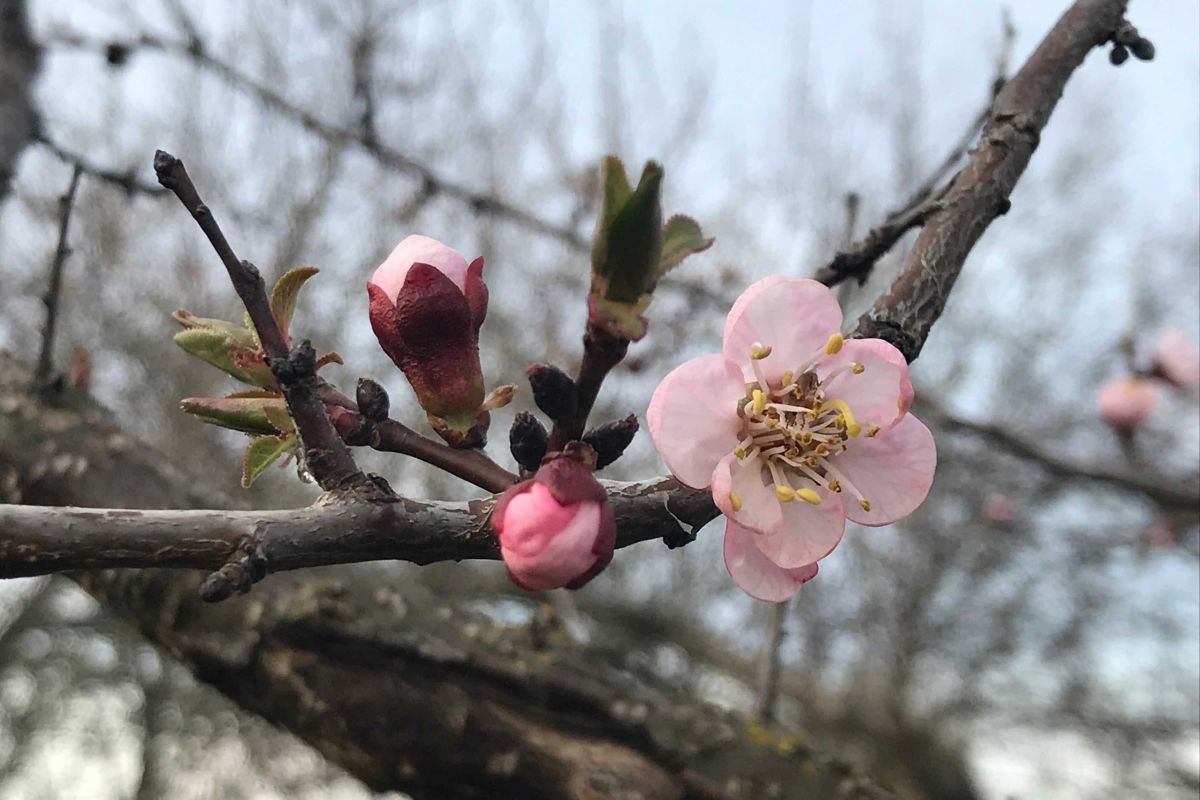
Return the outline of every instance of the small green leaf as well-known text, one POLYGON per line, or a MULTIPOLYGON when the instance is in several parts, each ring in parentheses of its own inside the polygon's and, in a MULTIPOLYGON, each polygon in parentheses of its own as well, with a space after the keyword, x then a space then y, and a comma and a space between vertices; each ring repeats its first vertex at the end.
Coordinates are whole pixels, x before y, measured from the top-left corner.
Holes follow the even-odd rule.
POLYGON ((622 162, 615 155, 603 158, 601 165, 601 189, 602 193, 596 228, 593 239, 592 260, 594 272, 602 272, 607 259, 608 236, 613 222, 627 202, 632 191, 622 162))
POLYGON ((288 336, 289 323, 294 310, 299 291, 306 281, 315 275, 319 270, 312 266, 305 266, 291 269, 278 279, 273 289, 270 304, 272 312, 286 341, 288 336))
POLYGON ((660 277, 675 267, 689 256, 707 249, 713 244, 714 238, 705 238, 698 223, 690 217, 683 215, 675 215, 668 220, 663 230, 662 250, 658 265, 657 274, 660 277))
POLYGON ((295 450, 298 445, 297 437, 293 434, 279 436, 262 436, 254 438, 246 447, 243 460, 243 470, 241 483, 244 488, 249 488, 257 477, 279 458, 295 450))
POLYGON ((627 303, 637 302, 642 295, 652 290, 657 277, 656 270, 661 254, 662 236, 661 188, 664 170, 656 163, 651 161, 646 164, 637 187, 611 224, 607 237, 605 263, 597 272, 607 279, 607 299, 627 303))
POLYGON ((253 435, 270 435, 292 431, 294 426, 287 412, 283 398, 277 394, 264 397, 246 397, 242 396, 185 398, 181 401, 181 409, 203 422, 253 435))

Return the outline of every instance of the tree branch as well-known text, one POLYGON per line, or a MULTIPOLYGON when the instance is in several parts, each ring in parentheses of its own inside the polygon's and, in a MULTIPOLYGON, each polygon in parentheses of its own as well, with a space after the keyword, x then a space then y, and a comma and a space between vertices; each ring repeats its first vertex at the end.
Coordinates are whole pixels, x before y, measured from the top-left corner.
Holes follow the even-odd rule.
POLYGON ((1078 0, 1060 19, 1013 78, 1002 88, 991 108, 978 145, 924 221, 924 225, 900 273, 891 286, 859 320, 854 335, 866 338, 882 338, 894 344, 910 362, 918 356, 935 321, 939 318, 962 267, 973 246, 994 219, 1008 211, 1011 192, 1027 166, 1068 79, 1093 48, 1111 39, 1122 23, 1127 0, 1078 0))
POLYGON ((1099 482, 1121 490, 1139 493, 1169 511, 1182 511, 1195 513, 1200 510, 1200 496, 1193 481, 1190 489, 1181 484, 1172 485, 1161 479, 1108 468, 1078 464, 1058 456, 996 425, 967 420, 927 400, 919 401, 919 414, 939 429, 977 436, 989 444, 1022 459, 1036 464, 1052 476, 1068 480, 1099 482))
POLYGON ((314 349, 306 339, 289 352, 288 343, 272 312, 262 276, 251 262, 238 259, 208 207, 203 202, 181 160, 159 149, 154 156, 154 168, 160 183, 175 194, 193 217, 221 259, 258 335, 266 360, 281 388, 289 411, 303 444, 305 464, 319 485, 328 492, 351 492, 368 499, 385 499, 391 497, 390 489, 363 474, 327 416, 324 403, 318 397, 314 349))
POLYGON ((50 267, 47 289, 42 298, 46 313, 39 356, 34 375, 34 388, 40 391, 50 388, 53 382, 53 349, 61 290, 63 268, 70 251, 68 239, 69 224, 82 171, 77 165, 73 171, 67 191, 59 200, 59 229, 57 245, 50 267))
POLYGON ((535 233, 560 241, 574 251, 586 253, 589 244, 571 228, 548 221, 508 201, 449 180, 409 156, 366 135, 359 126, 357 130, 325 122, 311 112, 296 105, 278 93, 213 55, 204 41, 198 37, 185 41, 174 41, 149 35, 120 40, 105 40, 72 34, 61 34, 50 38, 48 43, 104 53, 116 48, 130 52, 138 49, 151 50, 190 59, 198 66, 211 72, 232 86, 254 97, 266 107, 297 124, 307 131, 332 143, 354 146, 366 153, 387 169, 414 176, 421 181, 424 195, 442 195, 463 203, 478 213, 488 215, 520 226, 535 233))
MULTIPOLYGON (((68 571, 116 568, 175 568, 216 570, 243 554, 252 554, 264 574, 318 566, 381 560, 402 560, 420 564, 471 559, 499 559, 498 544, 487 524, 494 498, 462 502, 422 501, 407 499, 389 502, 318 505, 307 508, 269 511, 88 509, 0 505, 0 579, 68 571)), ((670 478, 630 483, 606 483, 618 526, 617 548, 696 530, 718 514, 707 493, 686 489, 670 478)))

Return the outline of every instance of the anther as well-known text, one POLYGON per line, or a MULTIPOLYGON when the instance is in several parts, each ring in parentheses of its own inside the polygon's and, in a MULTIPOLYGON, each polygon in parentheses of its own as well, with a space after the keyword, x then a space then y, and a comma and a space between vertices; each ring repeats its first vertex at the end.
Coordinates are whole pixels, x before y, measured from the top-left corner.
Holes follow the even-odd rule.
POLYGON ((869 423, 867 429, 867 434, 868 438, 874 438, 881 430, 879 426, 873 423, 869 423))
POLYGON ((869 512, 871 509, 871 503, 866 499, 864 498, 859 500, 859 504, 863 511, 869 512))
POLYGON ((851 366, 851 371, 855 374, 862 374, 865 370, 865 365, 858 362, 854 362, 851 366))
POLYGON ((764 392, 760 389, 754 389, 752 393, 752 413, 755 415, 761 415, 765 409, 767 401, 764 392))
POLYGON ((839 333, 834 333, 829 336, 824 349, 826 354, 831 355, 838 353, 842 348, 844 340, 842 335, 839 333))
POLYGON ((730 503, 735 513, 740 511, 743 506, 741 499, 736 492, 731 490, 729 496, 730 503))
POLYGON ((828 481, 827 488, 834 493, 839 493, 842 491, 840 483, 835 479, 831 479, 828 481))
POLYGON ((821 497, 815 490, 807 488, 802 488, 795 491, 795 496, 808 503, 814 505, 819 505, 821 502, 821 497))
POLYGON ((775 487, 775 493, 778 500, 782 503, 790 502, 797 496, 798 492, 790 487, 782 484, 777 484, 775 487))
POLYGON ((750 358, 754 360, 760 360, 765 358, 770 355, 772 351, 772 347, 768 345, 764 345, 760 343, 755 343, 750 350, 750 358))

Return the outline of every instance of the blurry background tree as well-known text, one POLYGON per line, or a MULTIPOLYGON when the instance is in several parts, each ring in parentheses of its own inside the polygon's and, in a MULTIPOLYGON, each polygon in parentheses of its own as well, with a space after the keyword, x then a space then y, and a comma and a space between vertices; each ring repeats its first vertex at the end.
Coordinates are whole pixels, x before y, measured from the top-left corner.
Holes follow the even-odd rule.
MULTIPOLYGON (((407 233, 430 233, 467 254, 484 253, 493 304, 481 339, 488 384, 517 382, 528 360, 573 364, 585 314, 586 243, 596 198, 596 157, 603 152, 662 159, 670 208, 686 209, 717 237, 717 245, 664 283, 653 308, 652 328, 602 393, 596 419, 642 413, 656 381, 684 358, 714 349, 727 305, 753 277, 810 273, 923 185, 990 98, 993 78, 1019 63, 1061 10, 1045 3, 448 4, 420 0, 197 5, 74 0, 28 3, 33 42, 41 49, 33 106, 41 116, 0 207, 0 349, 32 357, 42 332, 40 302, 58 222, 58 203, 76 163, 84 166, 66 271, 58 363, 78 346, 90 354, 91 388, 127 430, 233 490, 241 437, 196 424, 176 410, 180 397, 211 394, 224 387, 170 343, 170 311, 237 318, 238 300, 178 205, 154 186, 149 157, 157 146, 182 155, 230 235, 269 275, 305 262, 320 266, 297 323, 348 363, 327 373, 343 386, 373 375, 392 390, 394 416, 415 423, 422 417, 403 382, 370 336, 362 286, 373 267, 407 233)), ((703 531, 694 545, 622 554, 584 591, 535 597, 519 593, 496 563, 355 568, 376 580, 453 598, 505 624, 526 625, 543 602, 580 638, 597 635, 628 663, 733 709, 760 711, 802 728, 906 797, 1193 797, 1200 782, 1200 428, 1195 387, 1170 390, 1132 439, 1119 438, 1101 422, 1094 397, 1106 380, 1145 362, 1157 336, 1182 327, 1195 342, 1200 304, 1195 4, 1135 4, 1136 22, 1159 46, 1154 65, 1116 71, 1092 62, 1073 79, 1010 210, 974 252, 952 301, 915 367, 919 414, 936 434, 941 456, 930 502, 904 524, 850 532, 819 577, 782 611, 749 601, 720 568, 719 535, 703 531), (780 666, 763 699, 764 662, 780 666)), ((63 578, 2 585, 0 622, 0 796, 29 797, 363 797, 371 794, 299 743, 197 683, 63 578)), ((404 495, 459 498, 479 491, 403 458, 367 458, 404 495)), ((273 469, 248 498, 274 508, 309 503, 316 491, 273 469)), ((862 286, 843 284, 841 299, 854 316, 888 284, 905 250, 902 242, 862 286)), ((5 22, 0 79, 20 86, 39 56, 5 22)), ((646 477, 662 471, 644 434, 610 477, 646 477)), ((505 461, 505 430, 528 396, 496 415, 489 452, 505 461)), ((20 99, 0 96, 5 128, 19 124, 20 99)), ((20 14, 18 0, 0 0, 3 15, 20 14)))

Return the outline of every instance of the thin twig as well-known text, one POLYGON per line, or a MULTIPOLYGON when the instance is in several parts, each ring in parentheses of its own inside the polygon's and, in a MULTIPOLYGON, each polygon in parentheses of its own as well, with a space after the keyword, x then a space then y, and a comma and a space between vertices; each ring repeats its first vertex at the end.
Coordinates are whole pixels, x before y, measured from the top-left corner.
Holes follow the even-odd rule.
POLYGON ((47 288, 42 298, 46 313, 39 357, 34 374, 34 391, 46 391, 53 383, 53 346, 56 331, 64 265, 70 250, 68 242, 69 224, 83 169, 76 165, 72 172, 72 176, 66 193, 59 199, 59 229, 57 246, 51 263, 47 288))
MULTIPOLYGON (((889 213, 883 222, 870 230, 864 238, 855 244, 848 241, 826 266, 817 271, 815 279, 831 287, 853 277, 861 285, 865 283, 876 262, 889 251, 909 231, 924 224, 926 218, 939 207, 940 200, 950 185, 945 182, 952 169, 962 160, 988 117, 994 100, 1006 82, 1009 58, 1016 33, 1006 10, 1003 15, 1003 40, 987 102, 944 158, 901 207, 889 213)), ((857 211, 857 201, 849 215, 852 220, 857 211)))
POLYGON ((769 609, 770 619, 769 637, 763 652, 760 673, 759 694, 755 717, 761 722, 773 722, 776 718, 776 709, 779 691, 782 658, 781 651, 785 633, 785 624, 791 606, 790 599, 777 603, 769 609))
POLYGON ((324 404, 318 397, 315 364, 315 353, 309 341, 304 341, 289 353, 288 344, 272 312, 262 276, 251 262, 238 259, 208 207, 204 204, 182 162, 177 158, 161 150, 155 153, 154 166, 159 182, 174 193, 193 217, 221 259, 259 337, 266 360, 283 391, 289 413, 294 421, 304 447, 305 465, 319 485, 327 491, 349 491, 370 499, 387 499, 391 495, 359 470, 350 452, 327 417, 324 404))
POLYGON ((1037 465, 1050 475, 1064 480, 1098 482, 1119 489, 1139 493, 1166 510, 1200 513, 1200 493, 1195 490, 1195 481, 1191 482, 1191 490, 1184 481, 1174 486, 1155 476, 1075 463, 1049 452, 997 425, 969 420, 953 413, 930 400, 919 401, 917 413, 942 430, 977 436, 989 444, 1021 459, 1037 465))
POLYGON ((49 138, 44 132, 39 132, 34 140, 43 146, 63 162, 81 170, 85 174, 101 182, 117 187, 129 195, 137 194, 158 197, 166 197, 170 193, 162 187, 145 182, 138 178, 133 170, 122 172, 101 167, 82 155, 73 152, 49 138))
POLYGON ((190 59, 197 65, 215 74, 234 87, 255 97, 266 107, 291 120, 307 131, 332 143, 351 145, 361 149, 386 168, 417 177, 430 192, 451 198, 467 205, 476 212, 513 223, 539 234, 558 240, 573 250, 582 253, 588 251, 588 242, 570 227, 548 221, 508 201, 485 192, 480 192, 446 178, 406 154, 365 136, 362 131, 328 123, 227 63, 212 55, 204 41, 176 41, 145 35, 130 39, 106 40, 71 34, 51 36, 47 44, 105 52, 113 48, 153 50, 190 59))
POLYGON ((1078 0, 1061 18, 1022 67, 995 97, 978 144, 961 170, 936 197, 936 203, 922 213, 922 228, 899 274, 890 287, 859 320, 853 335, 864 338, 882 338, 894 344, 910 363, 918 356, 934 323, 939 318, 968 254, 994 219, 1008 211, 1012 191, 1027 166, 1067 82, 1093 48, 1110 39, 1121 22, 1128 0, 1078 0))
POLYGON ((615 336, 596 326, 588 324, 583 343, 584 349, 579 371, 575 380, 576 394, 576 412, 570 419, 557 422, 551 432, 548 447, 550 451, 561 450, 569 441, 578 440, 583 436, 590 413, 605 378, 612 369, 621 362, 628 350, 629 340, 615 336))

